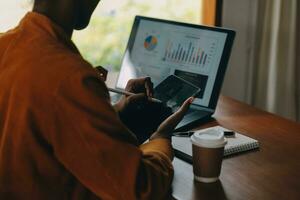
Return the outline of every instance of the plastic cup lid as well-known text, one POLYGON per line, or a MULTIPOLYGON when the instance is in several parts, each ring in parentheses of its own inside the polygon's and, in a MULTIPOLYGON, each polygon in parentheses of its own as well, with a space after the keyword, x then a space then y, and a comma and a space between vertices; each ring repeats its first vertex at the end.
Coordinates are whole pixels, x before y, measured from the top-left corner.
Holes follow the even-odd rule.
POLYGON ((216 129, 209 129, 207 130, 201 130, 194 133, 191 138, 191 142, 195 145, 203 147, 214 148, 218 148, 223 147, 227 144, 227 140, 225 139, 223 131, 216 129))

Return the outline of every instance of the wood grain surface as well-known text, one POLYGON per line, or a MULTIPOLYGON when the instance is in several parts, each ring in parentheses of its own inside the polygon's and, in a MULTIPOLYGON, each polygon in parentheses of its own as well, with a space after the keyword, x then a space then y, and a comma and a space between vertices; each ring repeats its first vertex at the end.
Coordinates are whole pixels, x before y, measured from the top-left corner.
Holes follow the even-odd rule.
POLYGON ((258 200, 295 199, 300 200, 300 124, 266 112, 227 97, 221 96, 214 117, 216 120, 194 128, 195 130, 216 125, 220 125, 226 128, 231 129, 258 140, 261 148, 257 151, 252 151, 229 157, 224 159, 221 172, 220 181, 212 184, 205 184, 194 181, 193 177, 192 166, 184 161, 175 158, 174 162, 175 174, 173 185, 173 195, 177 200, 224 199, 239 199, 244 200, 253 199, 258 200))

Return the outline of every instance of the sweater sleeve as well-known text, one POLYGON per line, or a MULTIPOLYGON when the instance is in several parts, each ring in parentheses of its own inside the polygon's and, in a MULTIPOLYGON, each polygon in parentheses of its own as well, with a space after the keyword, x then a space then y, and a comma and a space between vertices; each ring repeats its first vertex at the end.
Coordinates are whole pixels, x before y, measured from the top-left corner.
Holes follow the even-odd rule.
POLYGON ((138 193, 139 199, 143 200, 150 199, 164 199, 168 192, 173 178, 173 167, 171 161, 173 159, 173 155, 172 148, 170 140, 166 139, 156 139, 144 144, 140 147, 143 153, 142 163, 142 167, 140 167, 137 182, 139 194, 138 193))
POLYGON ((55 95, 54 109, 56 114, 56 120, 50 136, 51 145, 53 146, 54 154, 62 165, 86 187, 101 199, 162 199, 169 189, 173 175, 173 170, 171 162, 172 156, 170 140, 162 139, 153 140, 148 143, 138 147, 135 136, 122 124, 110 103, 107 89, 104 83, 99 79, 93 69, 81 69, 73 73, 61 83, 55 95))

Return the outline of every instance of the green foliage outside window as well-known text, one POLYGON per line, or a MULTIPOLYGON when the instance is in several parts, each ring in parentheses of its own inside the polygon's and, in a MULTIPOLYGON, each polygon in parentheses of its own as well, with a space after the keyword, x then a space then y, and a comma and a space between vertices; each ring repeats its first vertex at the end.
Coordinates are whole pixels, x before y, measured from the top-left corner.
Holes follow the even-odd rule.
POLYGON ((112 71, 119 71, 123 54, 125 50, 131 28, 135 15, 141 15, 160 18, 182 21, 192 23, 199 23, 200 19, 199 12, 200 4, 200 0, 153 0, 149 1, 145 0, 103 0, 99 5, 93 16, 89 27, 85 30, 76 32, 73 37, 73 39, 85 59, 95 66, 100 65, 104 66, 112 71))
MULTIPOLYGON (((86 30, 74 32, 73 40, 86 60, 88 60, 93 66, 102 65, 112 71, 119 71, 123 54, 125 50, 133 20, 136 15, 141 15, 159 18, 181 21, 192 23, 200 23, 200 12, 199 12, 202 0, 118 0, 101 0, 91 20, 91 22, 86 30)), ((0 32, 4 32, 13 27, 16 26, 25 13, 31 10, 33 0, 11 0, 7 1, 0 1, 0 11, 1 15, 0 22, 0 32)))

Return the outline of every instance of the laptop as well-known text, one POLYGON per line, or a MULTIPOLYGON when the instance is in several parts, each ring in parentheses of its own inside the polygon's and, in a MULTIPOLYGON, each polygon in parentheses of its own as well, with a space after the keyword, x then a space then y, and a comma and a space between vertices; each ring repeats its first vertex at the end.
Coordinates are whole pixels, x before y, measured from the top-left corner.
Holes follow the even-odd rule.
POLYGON ((214 113, 216 107, 232 47, 235 35, 235 31, 227 29, 178 22, 152 18, 141 16, 136 16, 134 22, 122 63, 120 73, 116 85, 116 89, 124 89, 129 79, 148 76, 150 77, 154 85, 154 89, 164 80, 171 75, 174 75, 189 82, 201 89, 195 100, 183 120, 177 125, 176 130, 181 130, 194 123, 209 120, 214 113))

